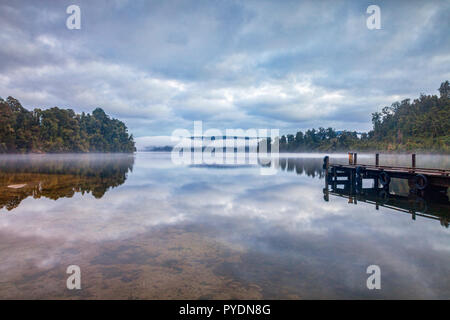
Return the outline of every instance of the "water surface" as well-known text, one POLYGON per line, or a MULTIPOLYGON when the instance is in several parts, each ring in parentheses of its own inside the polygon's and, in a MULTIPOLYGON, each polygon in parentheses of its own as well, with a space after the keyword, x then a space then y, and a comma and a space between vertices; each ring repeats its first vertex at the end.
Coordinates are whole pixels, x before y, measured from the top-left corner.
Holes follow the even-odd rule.
MULTIPOLYGON (((210 299, 413 298, 450 298, 450 251, 449 208, 445 203, 437 207, 424 200, 416 207, 404 211, 363 201, 364 197, 355 201, 343 195, 329 195, 325 202, 322 155, 286 155, 287 159, 280 159, 276 175, 261 175, 259 165, 214 166, 182 166, 173 164, 168 153, 139 153, 133 155, 52 155, 0 156, 0 298, 125 299, 210 299), (381 290, 368 290, 366 286, 366 267, 374 264, 380 266, 382 275, 381 290), (82 290, 66 289, 66 267, 79 264, 82 274, 82 290)), ((418 166, 449 168, 448 156, 418 156, 418 166)), ((417 199, 408 198, 407 185, 400 182, 392 185, 391 194, 403 197, 400 206, 417 203, 417 199)), ((409 164, 407 156, 381 156, 382 164, 409 164)), ((357 159, 362 163, 373 163, 373 156, 360 154, 357 159)), ((346 155, 334 155, 332 161, 346 161, 346 155)))

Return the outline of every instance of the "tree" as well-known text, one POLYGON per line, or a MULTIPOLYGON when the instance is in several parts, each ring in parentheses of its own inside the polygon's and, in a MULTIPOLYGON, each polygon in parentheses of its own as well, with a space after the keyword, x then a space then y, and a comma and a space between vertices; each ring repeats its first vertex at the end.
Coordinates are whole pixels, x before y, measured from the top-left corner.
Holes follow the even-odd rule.
POLYGON ((450 98, 450 84, 448 80, 444 82, 443 82, 438 90, 439 90, 441 99, 442 98, 450 98))
POLYGON ((111 119, 101 108, 96 108, 92 115, 83 113, 79 116, 71 109, 62 109, 55 107, 46 110, 36 109, 30 112, 21 106, 20 102, 9 96, 6 101, 0 98, 0 152, 68 152, 132 152, 136 151, 133 136, 128 134, 127 128, 124 123, 116 119, 111 119))

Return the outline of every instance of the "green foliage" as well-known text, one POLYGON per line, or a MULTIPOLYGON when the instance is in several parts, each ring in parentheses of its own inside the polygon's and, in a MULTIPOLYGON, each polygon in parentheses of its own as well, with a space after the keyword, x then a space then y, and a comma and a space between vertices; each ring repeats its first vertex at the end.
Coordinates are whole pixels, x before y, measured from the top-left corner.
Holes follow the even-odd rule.
POLYGON ((6 101, 0 98, 0 153, 12 152, 16 153, 39 152, 52 152, 56 153, 67 152, 120 152, 127 153, 136 151, 133 136, 128 134, 126 124, 116 119, 112 119, 100 108, 95 109, 92 114, 76 114, 72 109, 61 109, 57 107, 45 110, 37 109, 29 111, 21 106, 20 102, 9 96, 6 101))
POLYGON ((412 102, 408 99, 394 103, 389 107, 384 107, 381 112, 372 113, 373 130, 367 133, 358 134, 357 132, 344 131, 338 132, 331 128, 323 128, 308 130, 304 133, 300 131, 293 135, 281 136, 280 141, 280 151, 287 152, 318 151, 345 151, 354 150, 407 151, 450 152, 450 86, 449 81, 444 81, 439 88, 440 96, 432 95, 422 95, 412 102))

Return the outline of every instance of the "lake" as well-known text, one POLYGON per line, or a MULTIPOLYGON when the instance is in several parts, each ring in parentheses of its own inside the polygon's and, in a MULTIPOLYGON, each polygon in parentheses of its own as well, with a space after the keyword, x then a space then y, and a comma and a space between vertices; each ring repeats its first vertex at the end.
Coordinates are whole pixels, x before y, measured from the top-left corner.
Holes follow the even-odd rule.
MULTIPOLYGON (((271 175, 262 175, 260 165, 175 165, 169 153, 138 153, 134 155, 0 155, 0 298, 8 299, 311 299, 450 298, 450 212, 447 198, 436 202, 408 195, 407 184, 397 181, 392 182, 390 195, 366 194, 356 199, 342 191, 326 192, 322 164, 323 154, 286 154, 272 167, 277 171, 271 175), (81 268, 81 290, 66 289, 67 269, 72 264, 81 268), (378 265, 381 271, 381 290, 369 290, 366 285, 369 265, 378 265)), ((417 155, 418 167, 450 168, 449 156, 417 155)), ((409 165, 410 156, 380 155, 380 163, 409 165)), ((374 163, 374 155, 358 154, 358 163, 374 163)), ((331 155, 331 161, 346 163, 347 155, 331 155)))

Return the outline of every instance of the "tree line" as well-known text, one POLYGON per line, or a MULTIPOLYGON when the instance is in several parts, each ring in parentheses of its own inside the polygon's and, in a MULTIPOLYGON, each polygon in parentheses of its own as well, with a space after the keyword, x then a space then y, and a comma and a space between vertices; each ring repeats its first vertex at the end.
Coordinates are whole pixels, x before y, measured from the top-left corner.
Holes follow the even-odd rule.
POLYGON ((280 152, 328 151, 346 151, 350 150, 383 151, 419 151, 450 152, 450 86, 449 81, 444 81, 438 90, 441 95, 427 95, 421 94, 419 98, 412 100, 408 99, 394 103, 389 107, 384 107, 381 112, 372 113, 372 119, 373 129, 368 132, 360 133, 353 131, 337 131, 332 128, 310 129, 305 132, 299 131, 295 134, 282 135, 279 139, 280 152))
POLYGON ((41 152, 55 153, 70 152, 114 152, 127 153, 136 151, 133 135, 129 134, 126 126, 122 121, 110 118, 101 108, 96 108, 91 114, 87 113, 76 114, 72 109, 63 109, 56 107, 44 110, 37 108, 31 111, 23 107, 18 100, 9 96, 6 100, 0 99, 0 153, 18 153, 41 152))

